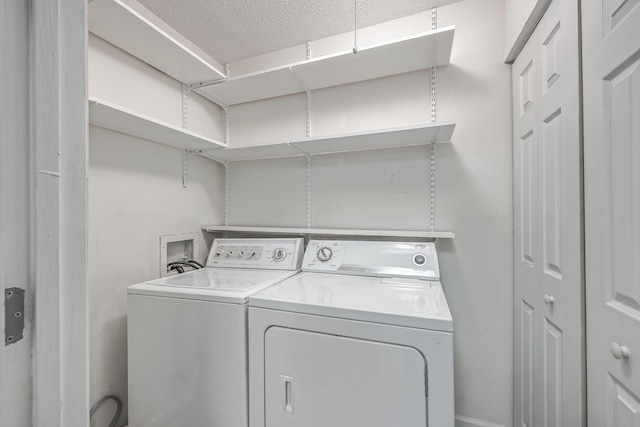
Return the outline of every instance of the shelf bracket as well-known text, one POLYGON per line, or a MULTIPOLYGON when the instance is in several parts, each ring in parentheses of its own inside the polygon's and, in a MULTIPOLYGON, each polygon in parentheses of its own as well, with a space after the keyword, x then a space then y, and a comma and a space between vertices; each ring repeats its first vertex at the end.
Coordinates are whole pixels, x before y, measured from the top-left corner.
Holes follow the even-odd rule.
POLYGON ((198 94, 222 108, 225 114, 224 125, 224 142, 228 147, 229 143, 229 126, 230 106, 224 103, 218 99, 207 93, 202 91, 197 91, 198 94))
MULTIPOLYGON (((225 78, 218 81, 198 83, 189 85, 182 85, 187 87, 187 91, 193 91, 197 93, 197 94, 214 103, 223 109, 225 113, 224 130, 224 142, 228 147, 229 141, 229 122, 230 106, 213 96, 206 92, 197 89, 210 85, 226 81, 229 77, 230 67, 229 63, 225 63, 225 78)), ((184 86, 183 89, 184 92, 184 86)))
POLYGON ((188 160, 191 156, 195 154, 199 154, 203 152, 203 150, 182 150, 182 174, 183 188, 187 188, 188 184, 188 160))

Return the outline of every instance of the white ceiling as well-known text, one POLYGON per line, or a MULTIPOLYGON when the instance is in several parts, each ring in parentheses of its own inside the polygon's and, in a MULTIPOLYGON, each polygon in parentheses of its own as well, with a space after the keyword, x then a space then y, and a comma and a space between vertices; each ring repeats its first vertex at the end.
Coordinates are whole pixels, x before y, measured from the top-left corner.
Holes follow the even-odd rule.
MULTIPOLYGON (((352 31, 354 27, 354 0, 137 0, 180 33, 221 63, 231 62, 286 48, 327 37, 352 31)), ((459 0, 357 0, 357 28, 366 27, 422 12, 441 5, 452 3, 459 0)))

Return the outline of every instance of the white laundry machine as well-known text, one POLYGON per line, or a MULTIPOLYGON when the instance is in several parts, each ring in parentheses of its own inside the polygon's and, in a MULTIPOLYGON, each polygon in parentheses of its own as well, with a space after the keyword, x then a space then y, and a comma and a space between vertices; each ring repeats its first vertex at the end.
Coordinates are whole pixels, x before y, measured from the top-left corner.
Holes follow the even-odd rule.
POLYGON ((305 253, 301 273, 251 296, 249 304, 249 333, 250 427, 454 427, 453 331, 451 314, 440 282, 437 254, 433 243, 331 241, 311 240, 305 253))
POLYGON ((285 239, 217 239, 213 242, 205 268, 135 285, 128 287, 128 383, 129 427, 174 427, 178 426, 201 427, 243 427, 248 425, 247 304, 250 295, 299 272, 303 251, 303 241, 299 238, 285 239))

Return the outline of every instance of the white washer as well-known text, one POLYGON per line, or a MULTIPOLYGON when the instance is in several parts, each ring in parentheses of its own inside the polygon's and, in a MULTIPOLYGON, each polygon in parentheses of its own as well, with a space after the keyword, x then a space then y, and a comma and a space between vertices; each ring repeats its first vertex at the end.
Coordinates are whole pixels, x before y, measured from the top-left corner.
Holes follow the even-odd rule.
POLYGON ((218 239, 213 242, 205 268, 135 285, 128 288, 128 383, 129 427, 173 427, 178 426, 201 427, 240 427, 248 425, 247 304, 250 295, 299 272, 303 251, 303 239, 218 239))
POLYGON ((411 426, 454 427, 453 331, 451 314, 440 282, 437 256, 434 243, 311 241, 306 250, 301 273, 251 296, 249 312, 250 427, 342 427, 365 426, 370 427, 411 426))

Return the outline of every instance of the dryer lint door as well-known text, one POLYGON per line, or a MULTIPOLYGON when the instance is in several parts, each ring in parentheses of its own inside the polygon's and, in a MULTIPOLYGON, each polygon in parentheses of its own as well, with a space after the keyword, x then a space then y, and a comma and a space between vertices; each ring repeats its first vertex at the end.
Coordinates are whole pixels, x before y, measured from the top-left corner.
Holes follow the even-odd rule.
POLYGON ((265 397, 266 427, 347 427, 360 426, 375 427, 410 426, 421 427, 427 426, 426 363, 421 353, 413 348, 409 347, 272 326, 265 334, 265 397))

